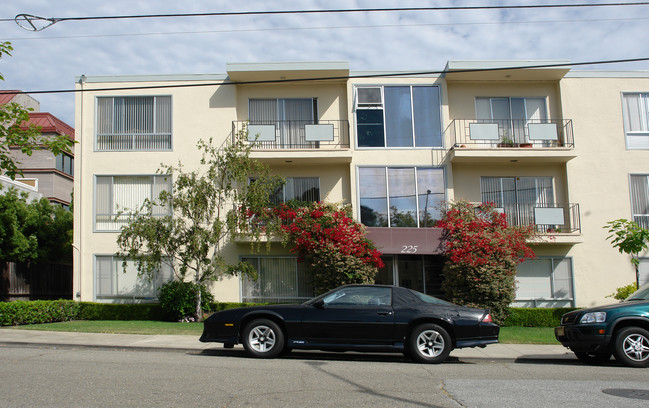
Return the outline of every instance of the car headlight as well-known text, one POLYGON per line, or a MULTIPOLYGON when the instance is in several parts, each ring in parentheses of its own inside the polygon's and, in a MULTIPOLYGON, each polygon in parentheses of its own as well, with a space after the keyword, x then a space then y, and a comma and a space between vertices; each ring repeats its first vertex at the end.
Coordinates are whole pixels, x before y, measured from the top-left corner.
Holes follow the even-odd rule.
POLYGON ((580 320, 580 323, 601 323, 606 321, 606 312, 591 312, 583 315, 580 320))

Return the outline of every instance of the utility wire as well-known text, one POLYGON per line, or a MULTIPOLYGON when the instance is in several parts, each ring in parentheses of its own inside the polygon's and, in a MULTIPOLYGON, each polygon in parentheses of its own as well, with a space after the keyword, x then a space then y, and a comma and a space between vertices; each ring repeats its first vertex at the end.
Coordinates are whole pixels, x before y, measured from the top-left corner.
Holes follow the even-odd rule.
POLYGON ((318 77, 295 79, 261 80, 257 81, 227 81, 203 83, 126 87, 118 87, 83 89, 47 90, 25 91, 4 91, 0 90, 0 95, 7 94, 58 94, 84 92, 119 91, 126 90, 166 89, 234 85, 274 84, 281 83, 309 82, 371 78, 407 77, 412 76, 452 74, 459 73, 486 72, 527 69, 552 68, 598 65, 624 63, 641 62, 649 61, 649 57, 639 58, 591 61, 584 62, 544 64, 477 69, 473 69, 446 71, 420 71, 370 74, 327 77, 318 77))
MULTIPOLYGON (((571 8, 600 7, 641 6, 649 5, 649 2, 618 2, 616 3, 592 3, 558 4, 512 5, 459 6, 415 7, 383 8, 339 9, 311 10, 280 10, 258 11, 218 12, 191 13, 155 14, 100 16, 65 17, 44 17, 27 14, 18 14, 13 20, 21 27, 31 31, 40 31, 58 22, 65 21, 104 20, 129 19, 160 18, 189 17, 224 16, 274 15, 303 14, 365 13, 378 12, 384 12, 433 11, 488 10, 527 9, 571 8), (47 23, 41 27, 37 27, 34 21, 47 23)), ((10 19, 0 19, 0 22, 11 21, 10 19)))
POLYGON ((183 35, 206 34, 256 32, 300 31, 309 30, 342 29, 388 28, 401 27, 424 27, 447 26, 478 25, 497 25, 520 24, 540 24, 563 23, 578 23, 611 22, 630 21, 649 20, 649 17, 621 17, 619 18, 581 19, 547 20, 507 21, 443 23, 396 24, 372 25, 333 26, 293 27, 259 28, 226 29, 220 30, 185 31, 165 32, 137 33, 107 34, 96 34, 65 36, 39 37, 25 37, 5 38, 6 41, 30 41, 41 40, 95 38, 136 37, 166 35, 183 35))

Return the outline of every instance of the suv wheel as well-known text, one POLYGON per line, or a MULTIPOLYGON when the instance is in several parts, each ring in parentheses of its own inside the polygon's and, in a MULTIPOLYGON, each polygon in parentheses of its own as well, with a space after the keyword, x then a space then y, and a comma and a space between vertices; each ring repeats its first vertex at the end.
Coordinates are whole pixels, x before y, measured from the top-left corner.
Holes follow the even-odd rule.
POLYGON ((614 354, 617 360, 628 366, 635 367, 649 367, 649 331, 639 327, 627 327, 616 333, 614 340, 613 347, 614 354))

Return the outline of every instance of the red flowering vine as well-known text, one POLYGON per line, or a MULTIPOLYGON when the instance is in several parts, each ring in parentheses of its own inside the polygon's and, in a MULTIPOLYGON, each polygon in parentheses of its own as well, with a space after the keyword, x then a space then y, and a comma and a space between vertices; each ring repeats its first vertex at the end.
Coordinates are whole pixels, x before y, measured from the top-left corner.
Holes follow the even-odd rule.
POLYGON ((280 231, 285 244, 291 246, 291 252, 296 253, 299 261, 308 261, 312 271, 316 293, 320 293, 342 284, 357 283, 372 283, 379 268, 384 266, 381 258, 381 254, 365 236, 364 226, 351 218, 351 209, 347 207, 339 208, 336 204, 320 203, 312 203, 301 206, 282 204, 272 209, 274 219, 281 223, 280 231))
POLYGON ((532 226, 518 227, 509 226, 505 214, 495 211, 493 204, 474 205, 465 201, 459 201, 450 205, 436 226, 444 229, 443 249, 448 260, 445 265, 442 287, 452 301, 471 306, 490 308, 495 320, 502 322, 506 316, 507 307, 515 298, 516 285, 515 280, 517 263, 536 257, 527 242, 536 234, 532 226))

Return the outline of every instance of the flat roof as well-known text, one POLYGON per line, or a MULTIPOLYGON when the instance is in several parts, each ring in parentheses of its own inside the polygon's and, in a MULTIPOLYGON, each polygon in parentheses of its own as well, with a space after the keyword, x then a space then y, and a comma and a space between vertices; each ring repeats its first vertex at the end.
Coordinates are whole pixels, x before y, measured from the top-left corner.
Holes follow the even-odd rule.
POLYGON ((445 75, 448 80, 540 80, 558 80, 564 77, 570 70, 570 60, 452 60, 447 62, 445 69, 445 75))

